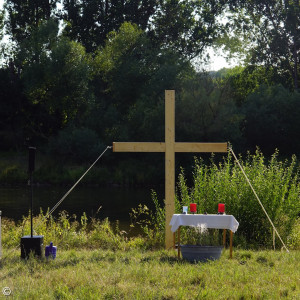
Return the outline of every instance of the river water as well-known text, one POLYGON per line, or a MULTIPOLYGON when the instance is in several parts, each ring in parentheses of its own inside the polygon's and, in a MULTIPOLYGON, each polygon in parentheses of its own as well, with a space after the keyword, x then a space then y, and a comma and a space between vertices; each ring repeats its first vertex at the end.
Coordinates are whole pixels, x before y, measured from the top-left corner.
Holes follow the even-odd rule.
MULTIPOLYGON (((60 211, 65 210, 71 215, 75 214, 79 217, 85 212, 88 217, 96 217, 100 219, 108 218, 113 222, 118 220, 120 224, 120 229, 128 230, 130 222, 130 218, 129 214, 132 208, 136 208, 141 203, 153 209, 153 204, 151 198, 151 188, 128 188, 102 187, 93 187, 77 186, 65 199, 59 207, 55 211, 52 215, 57 216, 60 211)), ((30 204, 30 199, 31 195, 29 187, 20 187, 16 188, 4 187, 0 187, 0 209, 2 212, 2 217, 8 217, 16 221, 21 220, 24 215, 28 215, 30 204)), ((69 188, 52 186, 33 186, 33 209, 34 215, 38 214, 41 207, 45 213, 48 208, 51 209, 65 194, 69 188)))

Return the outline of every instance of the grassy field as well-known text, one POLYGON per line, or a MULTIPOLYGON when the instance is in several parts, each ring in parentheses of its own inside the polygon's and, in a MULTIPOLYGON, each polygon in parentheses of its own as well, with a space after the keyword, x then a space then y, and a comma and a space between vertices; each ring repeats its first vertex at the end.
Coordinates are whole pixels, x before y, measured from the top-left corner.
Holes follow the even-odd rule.
POLYGON ((113 251, 109 250, 68 250, 62 251, 58 250, 58 255, 55 260, 37 259, 21 260, 19 251, 11 250, 5 253, 0 261, 0 291, 5 287, 11 288, 11 296, 5 296, 1 294, 0 299, 300 299, 300 251, 293 251, 289 253, 277 251, 257 251, 235 250, 233 259, 229 259, 229 250, 224 251, 219 261, 193 264, 177 259, 175 251, 143 251, 138 249, 113 251))
MULTIPOLYGON (((0 262, 0 299, 163 299, 300 299, 300 221, 299 217, 300 173, 299 164, 294 160, 282 162, 277 159, 277 154, 273 155, 271 160, 268 164, 260 152, 245 159, 244 165, 250 179, 263 201, 263 204, 291 252, 263 250, 259 251, 254 249, 271 249, 273 240, 270 225, 238 168, 230 156, 221 164, 212 163, 209 167, 198 161, 195 166, 193 187, 188 186, 184 173, 180 174, 176 204, 177 213, 182 210, 182 206, 194 202, 200 207, 199 212, 215 213, 218 201, 226 203, 226 213, 234 215, 240 224, 238 232, 235 236, 233 259, 229 259, 229 250, 223 251, 220 260, 206 263, 191 264, 177 258, 176 251, 163 251, 165 224, 165 212, 153 192, 155 211, 151 212, 147 207, 140 205, 132 211, 131 218, 134 227, 142 229, 143 236, 131 237, 105 219, 88 218, 85 213, 79 217, 71 216, 66 212, 61 212, 57 218, 51 217, 45 219, 45 211, 34 217, 35 231, 40 235, 44 235, 44 244, 48 245, 51 240, 58 246, 58 255, 55 260, 37 259, 33 257, 27 260, 21 260, 19 246, 20 238, 30 232, 30 225, 28 216, 17 222, 3 218, 2 229, 3 256, 0 262), (8 289, 12 290, 9 296, 3 295, 8 289)), ((18 173, 13 168, 0 176, 12 179, 18 173)), ((182 230, 182 243, 187 245, 189 235, 182 230)), ((281 244, 276 240, 277 248, 281 244)))

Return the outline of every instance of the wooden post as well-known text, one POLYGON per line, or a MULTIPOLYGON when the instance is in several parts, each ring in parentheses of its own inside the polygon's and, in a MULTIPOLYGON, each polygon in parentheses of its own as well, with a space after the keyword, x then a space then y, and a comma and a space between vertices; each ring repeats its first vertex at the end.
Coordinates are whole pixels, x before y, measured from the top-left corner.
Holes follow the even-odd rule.
POLYGON ((171 244, 172 233, 169 226, 166 224, 170 224, 171 219, 175 211, 175 151, 174 147, 175 141, 175 90, 165 91, 165 112, 167 112, 165 119, 165 146, 166 144, 165 153, 165 201, 166 217, 165 236, 165 240, 167 246, 171 244))

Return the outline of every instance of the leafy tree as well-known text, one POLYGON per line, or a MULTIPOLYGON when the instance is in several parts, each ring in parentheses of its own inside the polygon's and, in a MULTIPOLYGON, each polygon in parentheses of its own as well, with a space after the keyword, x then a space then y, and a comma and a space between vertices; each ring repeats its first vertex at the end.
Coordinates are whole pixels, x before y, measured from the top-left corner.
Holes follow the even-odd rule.
POLYGON ((111 138, 128 139, 129 135, 135 138, 145 140, 149 137, 157 136, 155 137, 161 141, 161 134, 156 134, 157 125, 153 123, 159 114, 162 113, 161 120, 163 125, 163 113, 160 102, 164 96, 164 90, 175 88, 179 82, 179 78, 192 71, 190 64, 171 51, 155 48, 146 34, 134 24, 124 22, 117 33, 116 31, 109 33, 106 45, 97 54, 95 58, 95 70, 97 70, 96 77, 100 78, 105 91, 97 100, 97 105, 101 110, 102 119, 107 124, 111 124, 110 134, 111 132, 111 138))
POLYGON ((53 12, 56 8, 58 0, 29 0, 25 1, 21 0, 6 0, 5 3, 4 8, 7 13, 7 17, 6 24, 7 31, 12 37, 15 42, 19 43, 30 36, 32 31, 36 29, 39 25, 41 21, 48 20, 51 16, 53 12))
POLYGON ((103 0, 92 0, 88 1, 74 0, 65 0, 61 2, 62 7, 59 11, 57 7, 58 0, 28 1, 8 0, 5 6, 8 16, 6 27, 13 40, 19 43, 30 36, 32 30, 38 26, 41 21, 47 20, 51 17, 65 22, 64 32, 71 39, 80 43, 85 47, 87 52, 93 52, 100 46, 104 46, 108 33, 116 30, 125 22, 137 24, 151 39, 155 46, 164 49, 170 49, 190 59, 203 52, 204 48, 211 43, 219 35, 220 25, 217 20, 217 16, 221 14, 226 1, 222 0, 205 1, 155 0, 115 0, 111 1, 103 0))
POLYGON ((127 70, 122 68, 122 64, 126 64, 126 60, 131 61, 129 56, 136 46, 143 32, 135 25, 128 23, 124 23, 118 32, 114 31, 109 34, 105 46, 95 53, 93 68, 93 84, 95 87, 95 94, 96 98, 91 111, 91 115, 88 121, 89 125, 100 133, 101 136, 106 136, 110 141, 114 138, 120 138, 121 134, 126 140, 127 136, 125 133, 127 127, 120 126, 121 121, 127 113, 129 106, 135 103, 137 93, 138 85, 132 85, 133 82, 141 83, 140 79, 141 75, 138 68, 142 67, 137 64, 127 70), (120 128, 122 128, 123 134, 120 133, 120 128))
POLYGON ((244 132, 247 142, 248 148, 253 149, 258 146, 266 153, 270 154, 274 152, 274 149, 279 149, 281 153, 287 155, 300 153, 300 144, 298 136, 300 128, 300 96, 299 92, 291 92, 280 85, 270 87, 262 85, 258 90, 248 96, 244 105, 243 109, 245 116, 244 132))
POLYGON ((4 33, 4 13, 1 9, 0 11, 0 41, 3 37, 4 33))
POLYGON ((242 135, 240 129, 240 125, 244 117, 239 112, 235 105, 234 100, 226 86, 220 84, 218 81, 207 74, 199 73, 191 79, 186 80, 181 91, 178 96, 177 106, 176 121, 179 125, 177 131, 177 137, 182 141, 201 141, 205 142, 220 141, 229 141, 236 144, 242 144, 242 135))
POLYGON ((96 50, 98 46, 104 46, 107 35, 112 31, 116 31, 125 22, 137 24, 141 30, 145 31, 155 45, 164 49, 169 48, 189 58, 195 57, 218 36, 220 27, 216 19, 221 13, 226 1, 220 0, 207 1, 153 0, 115 0, 111 1, 103 0, 79 1, 81 0, 64 0, 62 12, 59 17, 67 22, 66 31, 70 38, 80 42, 85 46, 88 52, 96 50))
POLYGON ((26 122, 26 111, 28 107, 28 101, 24 96, 22 92, 23 87, 21 81, 13 69, 12 65, 5 67, 0 68, 0 144, 2 150, 17 149, 24 144, 24 140, 23 135, 26 122))
POLYGON ((114 0, 110 1, 104 0, 98 1, 100 0, 83 1, 77 0, 63 0, 63 9, 60 15, 61 18, 66 21, 66 26, 65 30, 68 36, 72 39, 78 41, 83 44, 88 52, 92 52, 97 49, 98 46, 103 46, 109 32, 116 30, 125 22, 131 22, 139 25, 142 30, 146 29, 150 18, 156 8, 158 1, 154 0, 114 0))
POLYGON ((3 39, 4 39, 5 34, 4 23, 4 12, 1 8, 0 11, 0 66, 3 65, 6 54, 5 56, 5 50, 6 46, 3 39))
POLYGON ((160 7, 155 11, 151 28, 149 34, 155 42, 164 48, 168 48, 179 53, 185 57, 191 59, 203 53, 206 46, 211 45, 214 40, 219 36, 222 27, 216 18, 221 14, 226 3, 227 2, 222 0, 204 1, 191 1, 169 0, 164 1, 160 1, 160 7))
POLYGON ((300 8, 299 1, 282 1, 269 0, 265 1, 253 0, 249 1, 239 0, 229 2, 234 13, 231 17, 231 29, 236 33, 234 39, 241 34, 245 42, 241 44, 242 48, 247 43, 251 45, 250 49, 246 47, 250 52, 250 56, 249 60, 251 64, 264 66, 271 69, 280 76, 279 82, 285 82, 286 87, 297 89, 299 88, 299 71, 300 49, 300 8))
POLYGON ((41 24, 37 29, 33 31, 30 37, 22 42, 16 58, 16 61, 24 87, 24 93, 30 104, 30 109, 27 113, 29 134, 35 136, 47 138, 49 135, 54 133, 72 120, 78 120, 79 116, 83 115, 90 97, 89 92, 89 81, 90 77, 89 64, 89 59, 81 45, 66 38, 58 36, 58 25, 56 21, 50 20, 41 24))
POLYGON ((272 86, 276 83, 278 79, 273 71, 273 70, 260 66, 250 65, 246 67, 235 67, 231 69, 221 70, 214 74, 214 75, 218 80, 221 85, 230 90, 227 92, 230 93, 236 104, 239 108, 244 102, 249 94, 253 93, 255 91, 263 84, 272 86))

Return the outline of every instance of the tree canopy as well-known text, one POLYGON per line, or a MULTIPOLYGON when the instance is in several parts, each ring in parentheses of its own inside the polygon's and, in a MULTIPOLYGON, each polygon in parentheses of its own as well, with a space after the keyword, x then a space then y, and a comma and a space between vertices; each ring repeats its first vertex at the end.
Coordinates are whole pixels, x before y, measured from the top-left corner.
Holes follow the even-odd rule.
POLYGON ((236 33, 233 38, 235 40, 239 33, 242 38, 242 48, 248 42, 247 48, 249 51, 249 61, 252 65, 265 67, 273 70, 278 76, 278 82, 283 82, 287 87, 298 90, 299 86, 299 73, 300 51, 300 6, 299 1, 294 0, 290 1, 282 0, 269 0, 265 1, 253 0, 247 1, 241 0, 231 1, 231 12, 232 30, 236 33))
POLYGON ((0 142, 2 150, 21 149, 27 139, 48 149, 54 155, 81 162, 89 158, 105 144, 111 144, 113 140, 160 141, 164 140, 164 89, 176 89, 176 106, 177 138, 183 141, 231 141, 241 152, 258 146, 270 154, 277 147, 284 155, 300 152, 300 144, 294 141, 300 129, 298 108, 299 96, 299 74, 300 46, 299 1, 270 0, 266 1, 220 0, 207 1, 155 0, 127 0, 117 1, 97 0, 29 1, 7 0, 0 15, 0 33, 9 40, 2 50, 0 74, 0 142), (212 73, 193 58, 205 58, 208 46, 223 48, 244 59, 240 66, 212 73), (79 141, 92 144, 85 156, 79 145, 79 141))

